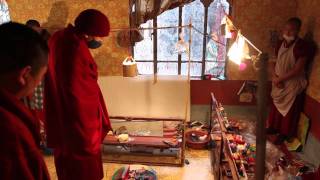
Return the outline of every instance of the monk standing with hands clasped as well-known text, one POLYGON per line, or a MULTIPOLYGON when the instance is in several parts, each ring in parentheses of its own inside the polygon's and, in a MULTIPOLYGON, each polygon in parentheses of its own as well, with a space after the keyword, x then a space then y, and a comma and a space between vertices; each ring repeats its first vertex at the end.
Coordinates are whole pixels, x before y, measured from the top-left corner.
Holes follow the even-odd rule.
POLYGON ((273 100, 269 114, 267 134, 272 134, 277 133, 278 135, 275 144, 281 144, 285 140, 295 135, 303 103, 303 93, 307 85, 305 70, 309 54, 309 50, 307 44, 298 36, 301 26, 301 20, 298 18, 290 18, 286 23, 283 30, 283 41, 280 42, 276 48, 276 60, 273 71, 273 82, 271 95, 273 100))

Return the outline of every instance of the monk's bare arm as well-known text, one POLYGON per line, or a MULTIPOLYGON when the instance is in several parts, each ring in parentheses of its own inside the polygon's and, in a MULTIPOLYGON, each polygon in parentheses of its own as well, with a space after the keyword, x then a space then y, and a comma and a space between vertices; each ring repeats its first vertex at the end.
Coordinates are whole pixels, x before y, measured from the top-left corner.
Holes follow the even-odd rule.
POLYGON ((293 69, 284 75, 280 77, 279 76, 279 81, 282 82, 282 81, 286 81, 299 75, 302 73, 303 73, 305 65, 307 61, 307 58, 306 57, 302 57, 298 59, 296 64, 295 65, 293 69))

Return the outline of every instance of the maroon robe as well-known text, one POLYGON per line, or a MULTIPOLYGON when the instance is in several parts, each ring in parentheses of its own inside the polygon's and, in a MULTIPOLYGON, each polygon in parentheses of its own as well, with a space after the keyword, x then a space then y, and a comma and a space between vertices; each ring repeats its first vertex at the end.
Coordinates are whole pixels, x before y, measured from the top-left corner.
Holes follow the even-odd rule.
MULTIPOLYGON (((280 113, 272 101, 271 105, 268 118, 268 126, 273 129, 277 131, 281 134, 286 136, 290 138, 296 135, 297 127, 299 121, 300 115, 303 109, 304 95, 304 93, 300 93, 296 98, 288 113, 284 116, 280 113)), ((306 57, 308 60, 311 55, 309 44, 307 43, 303 40, 299 38, 293 48, 293 54, 296 61, 298 61, 300 57, 301 58, 306 57)), ((276 44, 275 52, 277 56, 280 48, 283 42, 285 41, 279 41, 277 45, 276 44)), ((306 67, 307 69, 308 63, 308 62, 307 62, 306 67)))
POLYGON ((40 140, 39 122, 37 120, 22 102, 17 99, 14 95, 4 90, 0 90, 0 180, 48 180, 50 179, 45 162, 39 148, 40 140))
POLYGON ((50 54, 49 59, 49 66, 45 84, 45 106, 48 146, 54 149, 56 167, 58 176, 60 180, 70 180, 74 179, 93 180, 103 179, 103 171, 101 159, 100 146, 106 133, 111 129, 107 111, 97 80, 98 76, 96 63, 94 61, 86 44, 86 40, 77 33, 73 26, 69 25, 66 29, 56 32, 49 41, 50 54))
POLYGON ((306 174, 302 175, 302 180, 319 180, 320 178, 320 166, 319 166, 317 171, 313 172, 314 173, 306 174))

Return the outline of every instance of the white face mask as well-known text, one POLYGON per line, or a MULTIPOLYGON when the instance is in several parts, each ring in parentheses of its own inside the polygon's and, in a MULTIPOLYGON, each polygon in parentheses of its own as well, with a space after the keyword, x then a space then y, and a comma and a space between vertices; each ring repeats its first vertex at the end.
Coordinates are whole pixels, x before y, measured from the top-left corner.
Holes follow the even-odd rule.
POLYGON ((285 34, 283 34, 283 38, 288 42, 290 42, 294 40, 296 38, 293 36, 289 36, 285 34))

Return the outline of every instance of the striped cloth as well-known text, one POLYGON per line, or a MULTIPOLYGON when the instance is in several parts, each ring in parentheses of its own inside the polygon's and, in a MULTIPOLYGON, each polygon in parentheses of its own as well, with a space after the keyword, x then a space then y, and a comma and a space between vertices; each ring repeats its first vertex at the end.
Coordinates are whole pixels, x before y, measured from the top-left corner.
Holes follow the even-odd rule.
POLYGON ((27 104, 28 107, 33 110, 42 110, 43 108, 44 89, 44 82, 41 82, 35 89, 33 94, 31 98, 27 104))

